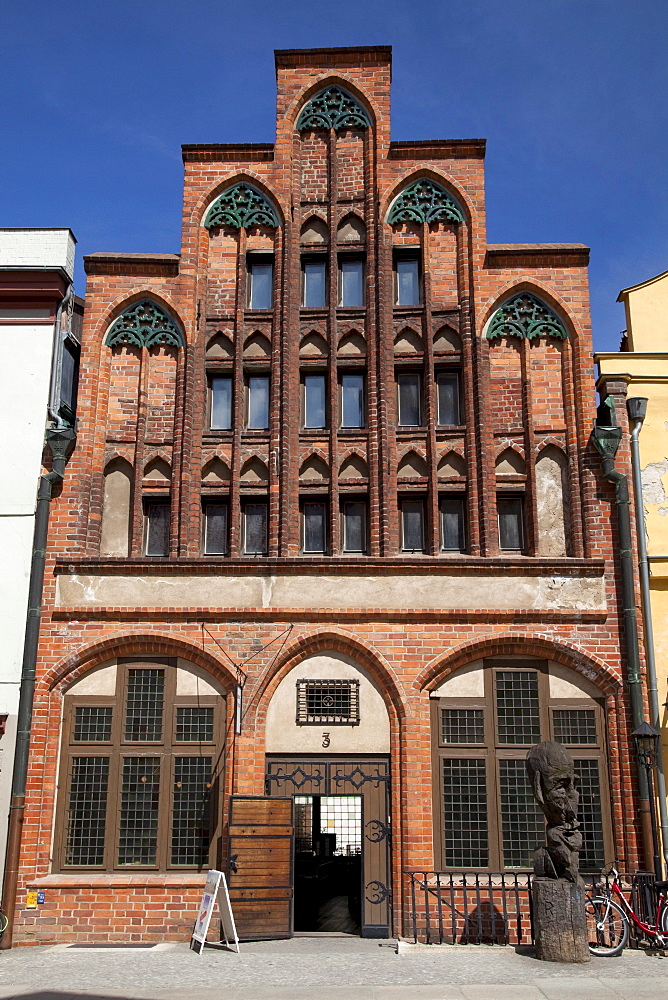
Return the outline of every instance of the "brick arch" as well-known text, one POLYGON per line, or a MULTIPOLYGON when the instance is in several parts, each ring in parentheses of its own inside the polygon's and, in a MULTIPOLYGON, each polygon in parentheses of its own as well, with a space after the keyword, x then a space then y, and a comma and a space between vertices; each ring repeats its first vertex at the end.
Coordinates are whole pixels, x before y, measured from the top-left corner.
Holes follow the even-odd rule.
POLYGON ((210 206, 223 192, 239 183, 245 183, 257 189, 269 201, 276 212, 281 228, 285 222, 286 214, 278 196, 267 184, 266 179, 250 169, 236 172, 226 177, 211 188, 195 203, 189 217, 188 223, 203 228, 203 223, 210 206))
POLYGON ((546 658, 573 670, 592 682, 608 697, 618 696, 622 690, 622 684, 603 660, 578 646, 550 636, 507 633, 468 641, 434 658, 420 673, 413 684, 420 691, 432 691, 454 672, 472 661, 490 656, 522 655, 546 658))
POLYGON ((123 447, 122 445, 114 444, 105 451, 104 459, 103 472, 105 472, 110 463, 118 459, 124 460, 134 469, 134 449, 130 447, 123 447))
POLYGON ((150 450, 145 454, 142 473, 144 471, 150 462, 157 458, 161 458, 170 468, 172 471, 172 458, 166 449, 158 447, 150 450))
POLYGON ((349 458, 353 456, 353 455, 363 460, 366 465, 367 461, 366 456, 364 455, 358 446, 351 446, 340 455, 339 462, 339 467, 349 458))
POLYGON ((285 116, 294 130, 302 109, 310 100, 320 92, 333 86, 337 86, 346 91, 360 103, 369 116, 371 123, 371 127, 375 129, 380 114, 370 97, 363 93, 352 79, 343 74, 337 74, 319 78, 291 102, 286 109, 285 116))
POLYGON ((376 683, 385 703, 390 719, 391 728, 396 731, 401 726, 406 715, 406 695, 391 666, 375 648, 358 637, 349 634, 340 629, 329 629, 301 636, 285 648, 280 657, 252 695, 248 708, 255 716, 256 726, 261 729, 265 726, 267 708, 278 686, 285 676, 301 662, 312 656, 329 652, 339 652, 352 658, 364 668, 376 683))
POLYGON ((515 295, 524 291, 531 293, 551 308, 562 321, 570 337, 577 341, 580 337, 580 332, 570 314, 568 304, 551 288, 537 279, 532 278, 519 281, 509 281, 483 306, 480 313, 482 319, 479 329, 479 335, 484 337, 486 329, 495 312, 509 299, 515 295))
POLYGON ((472 219, 476 214, 472 206, 471 200, 460 185, 455 182, 448 174, 431 168, 412 169, 408 168, 404 175, 398 180, 393 185, 386 193, 381 196, 378 216, 383 221, 383 225, 388 226, 387 217, 390 207, 395 199, 401 192, 405 188, 416 181, 424 178, 432 181, 445 189, 457 202, 463 211, 465 219, 464 224, 470 225, 472 219))
POLYGON ((566 460, 568 461, 568 454, 564 437, 558 438, 553 435, 549 435, 540 440, 538 445, 534 447, 533 451, 536 461, 546 449, 550 447, 555 448, 561 452, 566 460))
POLYGON ((424 461, 428 464, 426 448, 416 443, 405 445, 403 449, 397 453, 397 465, 410 453, 415 453, 424 461))
POLYGON ((118 656, 149 655, 179 656, 202 668, 212 675, 228 694, 234 689, 236 678, 227 665, 207 651, 187 640, 163 632, 145 633, 129 633, 125 632, 110 636, 99 642, 80 648, 77 652, 62 659, 45 674, 40 685, 49 691, 63 694, 64 690, 90 670, 118 656))
POLYGON ((144 286, 129 294, 124 294, 117 297, 94 325, 91 335, 92 342, 101 344, 112 323, 128 308, 145 298, 154 302, 167 313, 179 329, 185 341, 187 341, 186 325, 181 317, 179 311, 171 299, 155 291, 154 287, 144 286))
POLYGON ((497 445, 494 455, 494 461, 496 462, 502 453, 507 450, 515 451, 526 463, 526 453, 524 447, 510 439, 506 438, 503 443, 497 445))

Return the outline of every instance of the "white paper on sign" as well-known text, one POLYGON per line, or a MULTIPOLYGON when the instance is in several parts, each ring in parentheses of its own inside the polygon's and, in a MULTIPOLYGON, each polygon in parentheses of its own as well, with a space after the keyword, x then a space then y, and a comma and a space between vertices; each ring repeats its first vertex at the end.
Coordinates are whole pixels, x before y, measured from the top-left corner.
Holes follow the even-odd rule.
POLYGON ((201 902, 191 937, 190 947, 201 955, 202 954, 214 908, 217 902, 222 926, 227 947, 232 948, 239 953, 239 944, 225 877, 223 873, 212 869, 208 873, 201 902))

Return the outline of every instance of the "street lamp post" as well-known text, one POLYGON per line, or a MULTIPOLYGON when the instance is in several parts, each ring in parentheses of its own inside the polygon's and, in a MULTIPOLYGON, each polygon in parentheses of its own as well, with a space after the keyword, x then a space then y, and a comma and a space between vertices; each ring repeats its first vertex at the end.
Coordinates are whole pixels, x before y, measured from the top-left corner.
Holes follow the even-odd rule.
POLYGON ((654 769, 657 763, 660 750, 661 732, 645 720, 632 734, 635 745, 637 757, 639 762, 645 770, 649 793, 650 815, 652 834, 655 878, 662 881, 662 868, 659 845, 656 810, 654 786, 654 769))

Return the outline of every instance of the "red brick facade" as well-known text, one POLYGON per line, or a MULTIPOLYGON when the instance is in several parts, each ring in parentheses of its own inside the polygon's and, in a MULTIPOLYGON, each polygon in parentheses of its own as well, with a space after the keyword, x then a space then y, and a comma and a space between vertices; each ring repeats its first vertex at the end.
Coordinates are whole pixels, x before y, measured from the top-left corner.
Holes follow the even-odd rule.
POLYGON ((390 141, 390 50, 375 48, 279 53, 276 144, 186 146, 181 255, 94 254, 88 258, 77 443, 60 497, 53 503, 18 910, 17 942, 28 944, 76 940, 181 940, 188 935, 203 878, 196 873, 62 873, 53 859, 62 695, 79 676, 118 656, 182 657, 207 671, 230 693, 237 679, 230 662, 247 664, 243 730, 226 749, 225 793, 264 794, 264 730, 268 704, 281 679, 306 656, 341 651, 365 669, 385 698, 391 730, 393 927, 400 934, 407 914, 403 870, 434 865, 429 692, 460 667, 483 657, 529 655, 561 664, 592 681, 606 701, 608 762, 615 854, 628 869, 639 863, 638 831, 628 803, 633 793, 611 515, 612 488, 602 481, 588 438, 595 411, 587 280, 588 250, 580 245, 489 246, 485 238, 484 141, 390 141), (150 605, 64 599, 56 586, 83 578, 149 586, 150 580, 234 581, 239 590, 259 573, 273 580, 345 580, 356 594, 368 578, 389 580, 391 593, 413 593, 450 573, 460 594, 499 578, 499 600, 433 607, 393 597, 385 606, 264 603, 219 606, 165 599, 150 605), (567 552, 542 556, 535 462, 548 446, 567 456, 567 552), (108 347, 104 342, 111 323, 132 303, 148 298, 162 307, 184 334, 185 348, 108 347), (130 555, 110 558, 100 554, 106 468, 117 457, 133 467, 130 555), (486 326, 499 306, 520 290, 534 294, 561 320, 567 337, 486 338, 486 326), (241 180, 266 196, 280 221, 276 228, 203 228, 205 214, 219 195, 241 180), (463 211, 460 223, 387 223, 396 195, 418 178, 429 178, 450 194, 463 211), (300 231, 313 215, 323 221, 329 236, 329 293, 324 309, 301 309, 300 231), (351 212, 365 223, 366 241, 345 247, 365 254, 365 306, 357 309, 337 306, 337 228, 351 212), (372 124, 366 128, 296 130, 297 117, 308 101, 331 84, 342 87, 360 103, 372 124), (142 556, 142 499, 170 492, 170 556, 162 560, 142 556), (525 554, 499 552, 496 487, 525 496, 525 554), (342 369, 366 374, 367 427, 339 431, 338 377, 342 369), (274 309, 253 312, 247 308, 247 254, 256 250, 274 254, 274 309), (304 497, 323 499, 328 509, 328 556, 301 555, 299 504, 304 497), (413 307, 395 306, 393 250, 413 247, 422 261, 422 303, 413 307), (302 430, 300 376, 314 370, 325 372, 330 412, 328 429, 302 430), (202 555, 202 498, 209 495, 229 502, 229 555, 202 555), (369 554, 343 554, 339 510, 346 496, 363 497, 368 506, 369 554), (240 504, 258 496, 269 503, 267 557, 244 559, 240 504), (466 552, 443 552, 439 540, 439 496, 466 497, 466 552), (230 374, 235 386, 232 430, 211 431, 208 423, 207 372, 230 374), (244 379, 258 371, 272 379, 268 431, 244 431, 244 379), (397 428, 396 371, 420 372, 425 412, 420 426, 397 428), (400 551, 400 498, 420 497, 425 509, 426 545, 422 556, 400 551), (437 425, 435 375, 461 369, 463 411, 459 426, 437 425), (600 601, 544 599, 550 579, 570 587, 600 587, 600 601), (496 476, 495 460, 511 448, 525 471, 496 476), (229 480, 202 481, 205 468, 216 457, 228 466, 229 480), (46 903, 37 910, 24 909, 26 886, 46 889, 46 903), (315 454, 327 469, 317 480, 299 479, 304 464, 315 454), (146 478, 148 464, 159 458, 171 469, 171 480, 146 478), (412 452, 422 460, 402 477, 402 460, 412 452), (363 475, 338 474, 352 455, 363 475), (253 459, 259 459, 267 472, 243 478, 253 459), (454 475, 444 469, 448 454, 458 457, 454 475), (232 355, 209 350, 215 337, 232 355), (272 641, 289 627, 289 640, 272 641))

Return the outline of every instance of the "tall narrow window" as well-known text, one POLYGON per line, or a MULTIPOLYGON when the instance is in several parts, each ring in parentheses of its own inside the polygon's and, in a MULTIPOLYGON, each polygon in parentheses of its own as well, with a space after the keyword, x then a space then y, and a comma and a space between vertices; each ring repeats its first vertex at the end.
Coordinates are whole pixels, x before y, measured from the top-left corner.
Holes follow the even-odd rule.
POLYGON ((424 506, 422 501, 404 500, 401 505, 402 547, 403 551, 422 552, 424 548, 424 506))
POLYGON ((250 555, 264 555, 267 551, 267 503, 246 503, 243 511, 244 531, 244 553, 250 555))
POLYGON ((417 256, 405 257, 397 256, 395 260, 395 284, 396 292, 395 301, 398 306, 415 306, 420 304, 420 288, 419 261, 417 256))
POLYGON ((212 501, 208 501, 203 504, 204 524, 204 553, 211 555, 226 555, 228 550, 227 546, 228 534, 228 504, 212 501))
POLYGON ((210 381, 210 428, 224 430, 231 429, 232 423, 232 377, 213 377, 210 381))
POLYGON ((460 396, 459 375, 455 373, 442 373, 437 376, 438 398, 438 424, 444 426, 460 424, 460 396))
POLYGON ((345 501, 343 505, 343 548, 345 552, 356 553, 361 553, 366 551, 367 530, 366 525, 366 504, 362 501, 345 501))
POLYGON ((303 295, 302 300, 303 306, 309 308, 324 308, 326 304, 326 260, 324 257, 317 260, 304 260, 302 266, 303 295))
POLYGON ((269 378, 265 376, 250 376, 248 380, 248 408, 247 425, 248 429, 267 429, 269 425, 269 378))
POLYGON ((360 428, 365 427, 364 375, 359 374, 344 374, 341 378, 341 426, 345 428, 360 428))
POLYGON ((419 426, 421 422, 421 376, 416 373, 405 373, 397 375, 399 423, 400 426, 419 426))
POLYGON ((169 555, 169 534, 170 506, 168 501, 159 501, 145 500, 144 505, 144 555, 149 556, 157 556, 164 557, 169 555))
POLYGON ((517 497, 513 498, 497 497, 497 503, 499 538, 499 546, 501 550, 516 551, 522 552, 524 548, 524 527, 523 504, 522 498, 517 497))
POLYGON ((249 308, 254 309, 270 309, 272 305, 273 263, 269 257, 250 255, 248 267, 249 283, 250 287, 249 296, 249 308))
POLYGON ((340 305, 344 307, 362 307, 364 303, 364 264, 361 258, 348 258, 344 257, 340 261, 340 305))
POLYGON ((304 428, 324 428, 326 424, 326 400, 325 375, 310 375, 304 377, 304 428))
POLYGON ((441 522, 441 548, 445 551, 465 551, 465 543, 464 500, 460 497, 443 497, 440 504, 441 522))
POLYGON ((78 388, 79 368, 80 347, 78 343, 69 337, 63 341, 61 368, 60 401, 60 414, 68 423, 73 424, 76 413, 78 388))
POLYGON ((326 504, 318 502, 305 502, 303 506, 302 514, 303 528, 303 552, 308 553, 326 553, 326 504))

